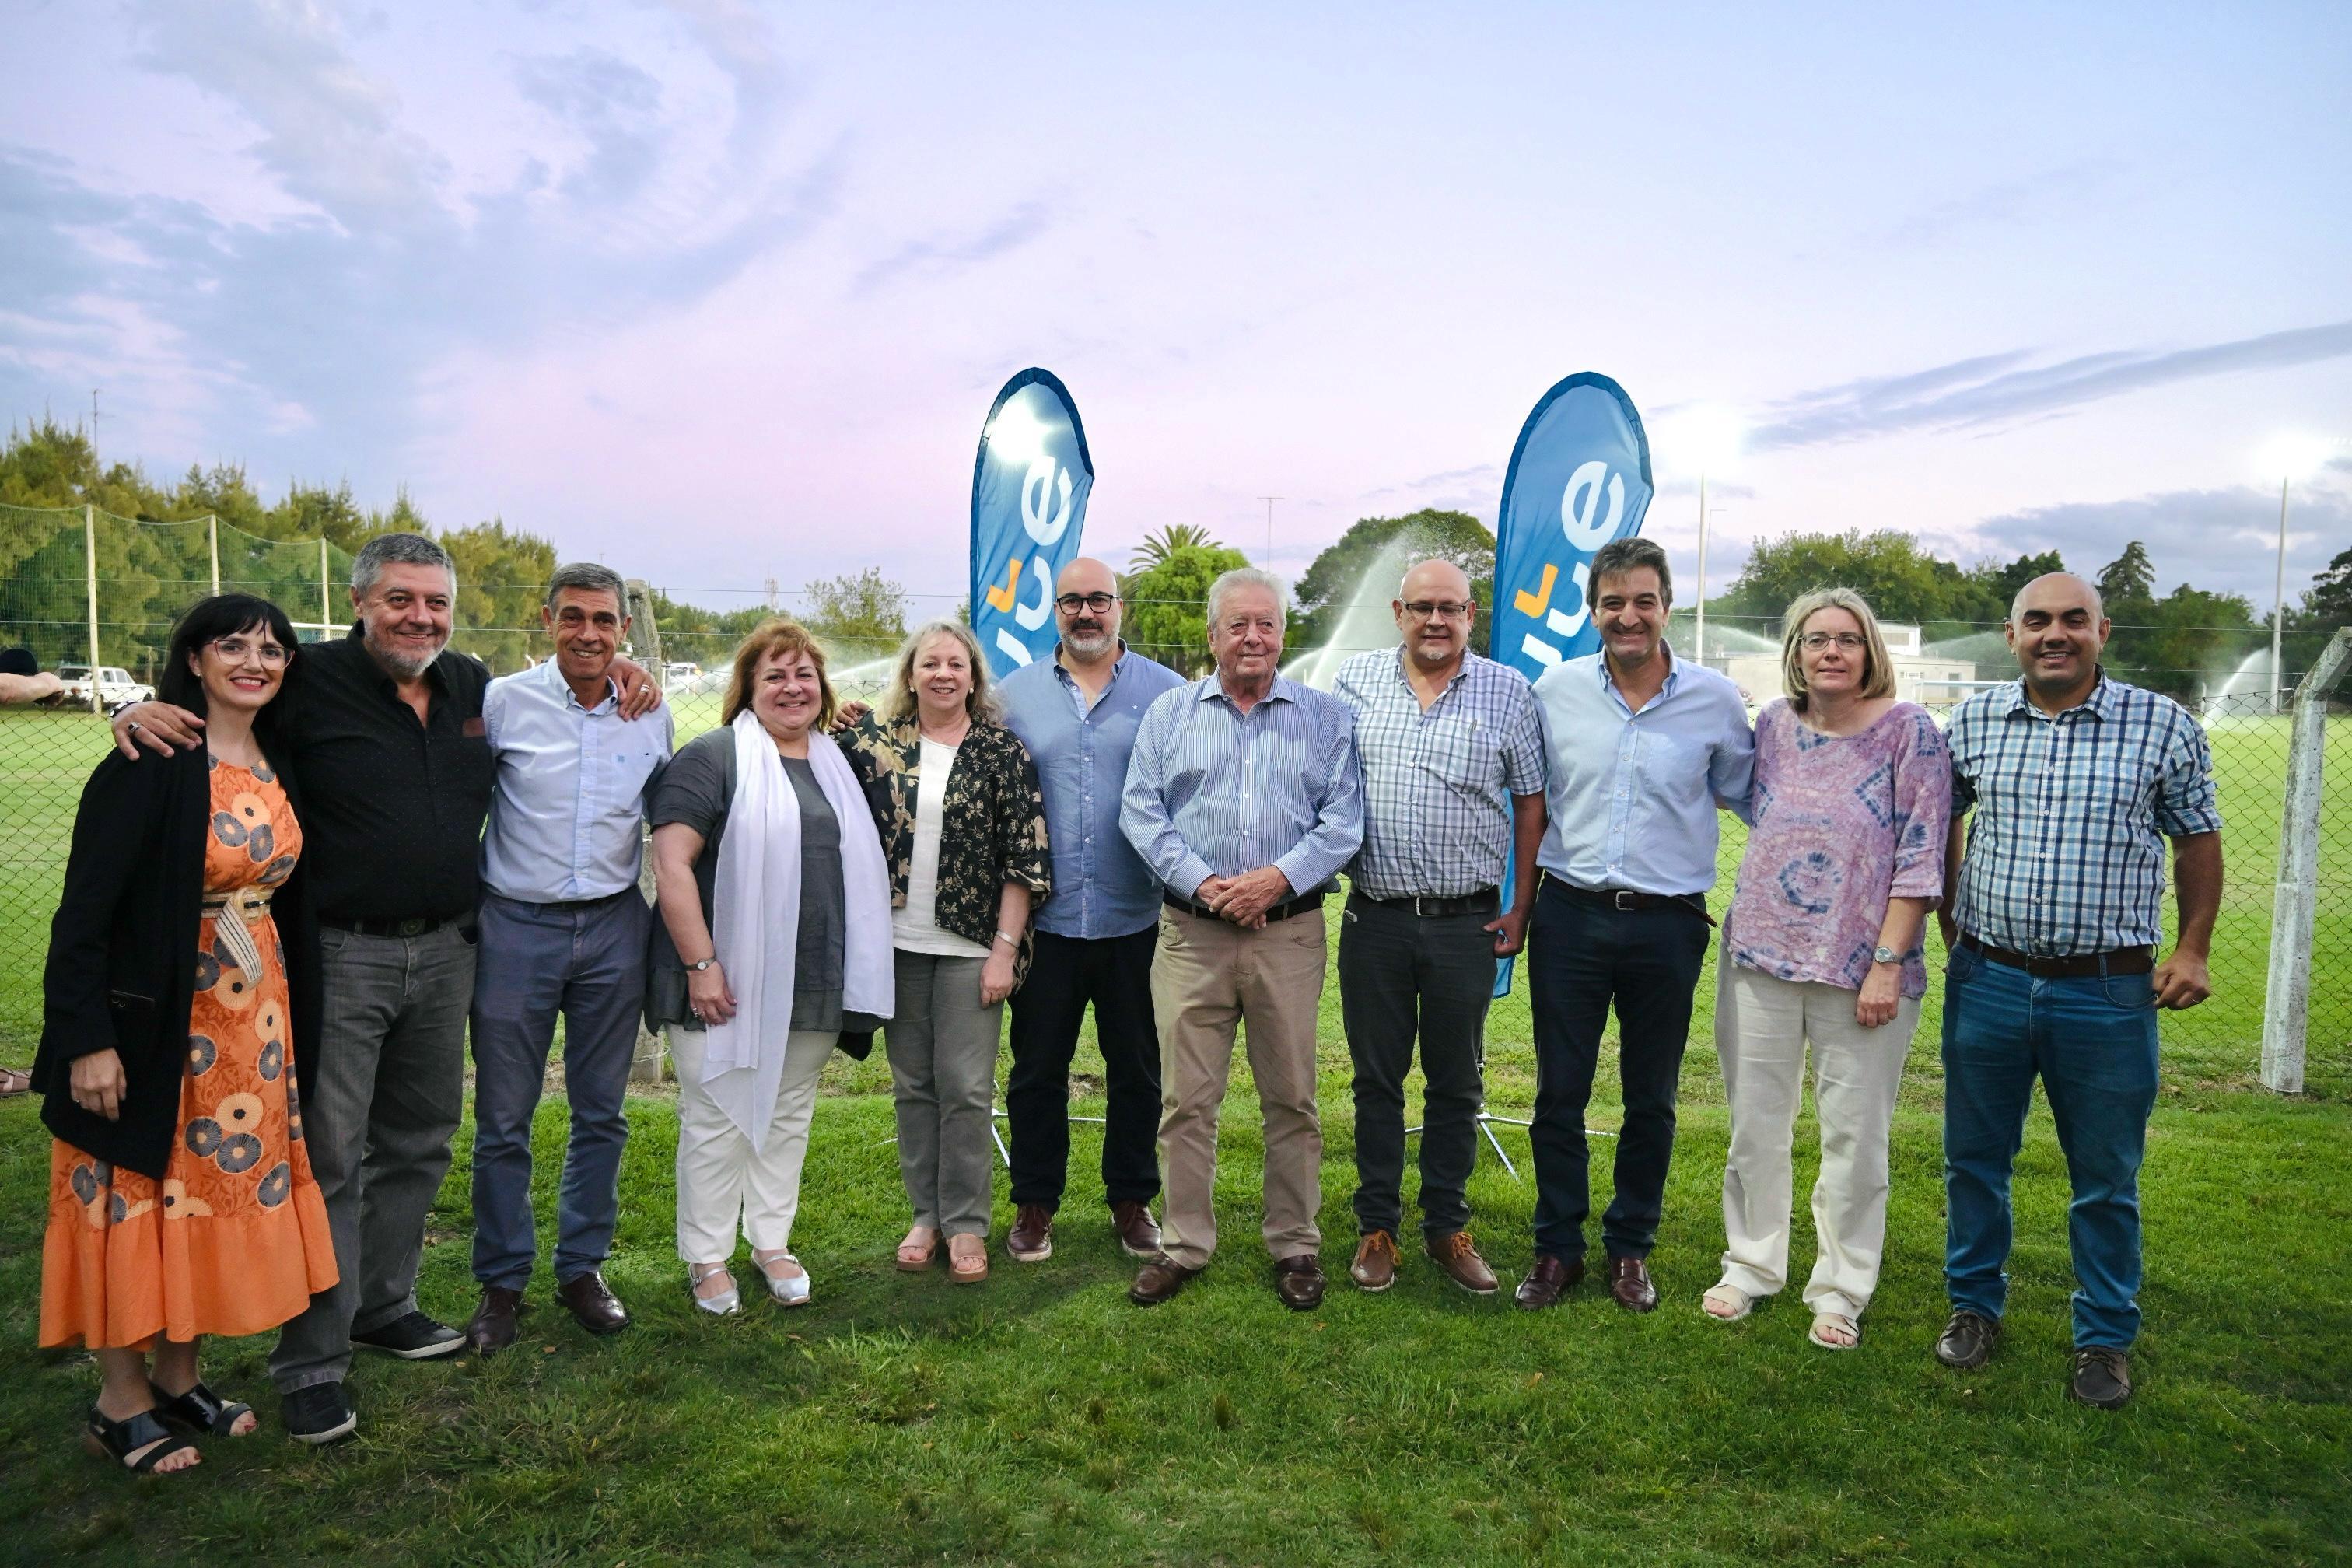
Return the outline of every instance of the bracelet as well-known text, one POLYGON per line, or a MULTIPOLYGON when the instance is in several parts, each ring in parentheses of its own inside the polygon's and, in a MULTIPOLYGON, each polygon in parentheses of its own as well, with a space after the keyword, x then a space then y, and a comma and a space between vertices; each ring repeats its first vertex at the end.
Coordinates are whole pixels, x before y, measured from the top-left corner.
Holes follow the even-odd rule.
POLYGON ((1017 951, 1021 944, 1019 938, 1000 929, 995 933, 996 940, 1004 943, 1013 948, 1017 951))

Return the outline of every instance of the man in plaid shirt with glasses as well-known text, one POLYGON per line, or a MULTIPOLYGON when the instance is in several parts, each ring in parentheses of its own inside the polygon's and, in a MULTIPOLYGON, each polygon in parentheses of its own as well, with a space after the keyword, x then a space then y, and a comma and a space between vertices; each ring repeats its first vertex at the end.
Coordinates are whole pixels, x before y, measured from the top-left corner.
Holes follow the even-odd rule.
POLYGON ((2223 876, 2218 813, 2207 740, 2195 720, 2169 698, 2108 679, 2097 662, 2111 628, 2095 587, 2071 574, 2049 574, 2019 592, 2004 630, 2022 670, 2021 681, 1973 696, 1955 710, 1947 733, 1954 767, 1953 823, 1940 922, 1950 954, 1943 1026, 1948 1208, 1947 1285, 1953 1312, 1935 1348, 1940 1362, 1964 1371, 1984 1365, 2000 1333, 2011 1240, 2011 1174, 2037 1074, 2044 1087, 2073 1183, 2070 1237, 2075 1275, 2072 1396, 2101 1408, 2119 1408, 2130 1396, 2128 1353, 2138 1329, 2142 1245, 2137 1182, 2158 1080, 2156 1009, 2192 1007, 2209 996, 2208 952, 2223 876), (2179 919, 2173 952, 2158 964, 2167 837, 2172 839, 2179 919), (1962 854, 1962 819, 1974 807, 1962 854))

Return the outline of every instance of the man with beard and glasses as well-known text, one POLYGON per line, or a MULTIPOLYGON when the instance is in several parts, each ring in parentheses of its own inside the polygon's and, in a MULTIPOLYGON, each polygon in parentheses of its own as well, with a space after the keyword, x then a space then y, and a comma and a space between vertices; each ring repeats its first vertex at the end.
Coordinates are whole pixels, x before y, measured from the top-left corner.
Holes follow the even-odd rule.
POLYGON ((2072 1183, 2069 1234, 2074 1268, 2072 1397, 2102 1409, 2120 1408, 2131 1395, 2128 1353, 2137 1333, 2142 1259, 2137 1178, 2158 1083, 2157 1008, 2191 1008, 2210 995, 2208 954, 2223 879, 2221 826, 2207 738, 2196 721, 2173 700, 2108 678, 2098 660, 2111 628, 2096 588, 2071 574, 2051 574, 2020 589, 2004 628, 2021 679, 1973 696, 1956 708, 1946 732, 1953 769, 1952 819, 1939 922, 1949 952, 1943 1035, 1949 1319, 1934 1350, 1943 1364, 1966 1372, 1985 1364, 2000 1332, 2012 1233, 2011 1179, 2036 1077, 2041 1077, 2072 1183), (2178 906, 2174 950, 2158 964, 2167 838, 2171 839, 2178 906))
POLYGON ((1160 1250, 1160 1236, 1149 1206, 1160 1191, 1155 1143, 1160 1100, 1159 1044, 1150 985, 1160 910, 1160 883, 1119 830, 1120 798, 1139 727, 1153 700, 1185 682, 1176 672, 1128 647, 1119 636, 1123 607, 1114 573, 1101 562, 1081 556, 1065 566, 1056 581, 1058 642, 1053 658, 1031 663, 1005 679, 999 689, 1007 724, 1024 744, 1039 770, 1053 864, 1053 892, 1036 913, 1034 954, 1026 982, 1011 998, 1012 1071, 1005 1097, 1010 1127, 1011 1196, 1017 1211, 1006 1248, 1017 1262, 1041 1261, 1051 1256, 1053 1221, 1066 1185, 1069 1149, 1069 1071, 1089 1002, 1105 1070, 1106 1110, 1100 1169, 1113 1231, 1128 1255, 1149 1258, 1160 1250))
MULTIPOLYGON (((353 562, 350 596, 358 620, 348 637, 304 649, 306 691, 289 716, 290 767, 304 791, 306 865, 322 945, 321 1046, 300 1082, 304 1141, 328 1210, 340 1279, 283 1329, 270 1363, 289 1435, 310 1444, 331 1442, 354 1431, 358 1420, 342 1387, 355 1344, 411 1361, 458 1351, 464 1337, 420 1310, 414 1289, 427 1215, 450 1161, 451 1140, 462 1116, 465 1033, 474 982, 482 830, 496 773, 481 709, 488 672, 478 660, 448 650, 457 587, 454 563, 439 544, 417 533, 389 533, 369 540, 353 562)), ((201 744, 201 719, 173 706, 149 701, 125 709, 113 721, 117 745, 135 761, 142 744, 160 753, 201 744)), ((648 711, 660 699, 639 668, 615 664, 627 713, 648 711)))

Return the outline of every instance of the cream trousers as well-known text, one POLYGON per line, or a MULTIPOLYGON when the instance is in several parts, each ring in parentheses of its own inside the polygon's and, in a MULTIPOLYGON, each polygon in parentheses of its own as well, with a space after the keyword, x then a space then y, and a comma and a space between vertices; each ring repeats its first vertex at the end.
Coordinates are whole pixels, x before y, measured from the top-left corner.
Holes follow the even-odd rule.
POLYGON ((678 1257, 688 1263, 722 1261, 733 1258, 738 1229, 755 1249, 784 1250, 790 1244, 819 1078, 839 1037, 832 1032, 791 1032, 782 1079, 762 1147, 760 1152, 700 1086, 706 1038, 701 1031, 672 1027, 664 1033, 679 1084, 679 1126, 677 1165, 677 1230, 678 1257))

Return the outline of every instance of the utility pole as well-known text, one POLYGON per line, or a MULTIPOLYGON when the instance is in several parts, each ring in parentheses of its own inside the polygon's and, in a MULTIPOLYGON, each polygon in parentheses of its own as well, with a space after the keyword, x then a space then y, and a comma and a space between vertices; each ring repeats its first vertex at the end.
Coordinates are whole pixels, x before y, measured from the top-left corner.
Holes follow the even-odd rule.
POLYGON ((1270 571, 1273 532, 1274 503, 1286 498, 1278 496, 1266 495, 1256 498, 1265 501, 1267 507, 1266 539, 1264 558, 1261 563, 1263 568, 1270 571))
POLYGON ((90 443, 94 457, 98 447, 98 429, 100 415, 99 404, 100 389, 94 387, 91 392, 92 405, 90 426, 90 443))

